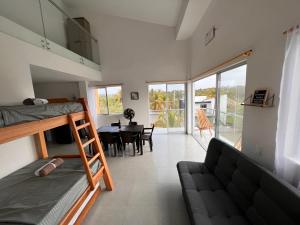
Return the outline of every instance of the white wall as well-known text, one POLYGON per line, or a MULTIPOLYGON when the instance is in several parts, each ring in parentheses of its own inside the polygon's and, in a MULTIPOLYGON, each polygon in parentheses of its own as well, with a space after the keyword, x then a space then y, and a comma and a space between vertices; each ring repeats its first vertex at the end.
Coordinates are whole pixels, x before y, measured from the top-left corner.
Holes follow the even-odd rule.
MULTIPOLYGON (((148 126, 148 89, 146 81, 186 80, 187 70, 187 57, 188 55, 187 42, 183 41, 175 41, 175 28, 163 26, 121 18, 103 15, 93 16, 91 14, 82 12, 79 16, 85 16, 91 24, 91 29, 99 41, 101 62, 103 66, 102 73, 104 83, 108 84, 123 83, 123 100, 124 108, 133 108, 137 114, 133 120, 148 126), (140 100, 136 101, 130 100, 130 91, 139 91, 140 100)), ((123 116, 99 116, 98 126, 118 121, 123 116)))
MULTIPOLYGON (((7 43, 2 39, 4 38, 1 34, 0 39, 0 48, 2 49, 0 52, 0 105, 14 104, 22 102, 26 97, 34 97, 34 95, 29 65, 17 49, 6 45, 7 43)), ((0 172, 0 178, 29 163, 33 161, 36 157, 35 147, 33 143, 33 138, 27 138, 23 138, 16 141, 3 144, 0 145, 0 163, 1 167, 0 172)))
MULTIPOLYGON (((0 84, 0 105, 4 105, 21 104, 24 99, 30 97, 34 97, 34 90, 30 70, 30 65, 35 65, 47 68, 53 70, 59 71, 81 77, 81 79, 99 79, 101 76, 100 72, 89 68, 85 66, 62 57, 40 48, 19 40, 0 32, 0 84)), ((0 178, 22 167, 35 160, 37 156, 35 150, 33 138, 29 137, 20 139, 19 140, 0 145, 0 163, 1 167, 0 172, 0 178)))
POLYGON ((34 83, 33 85, 35 96, 35 97, 42 98, 68 98, 69 100, 73 100, 78 98, 80 97, 79 86, 78 82, 49 82, 51 83, 45 82, 47 83, 34 83))
POLYGON ((275 140, 277 120, 277 112, 282 66, 284 54, 285 38, 282 34, 283 31, 300 22, 300 1, 296 0, 250 0, 232 0, 222 1, 214 0, 199 25, 191 40, 190 46, 191 52, 191 76, 196 75, 240 53, 245 50, 254 49, 254 55, 249 59, 247 73, 246 95, 250 95, 256 88, 265 87, 271 88, 276 96, 275 107, 262 109, 255 107, 245 107, 244 120, 243 145, 243 151, 269 169, 273 168, 275 149, 275 140), (217 28, 215 40, 206 47, 204 45, 204 35, 214 24, 217 28))

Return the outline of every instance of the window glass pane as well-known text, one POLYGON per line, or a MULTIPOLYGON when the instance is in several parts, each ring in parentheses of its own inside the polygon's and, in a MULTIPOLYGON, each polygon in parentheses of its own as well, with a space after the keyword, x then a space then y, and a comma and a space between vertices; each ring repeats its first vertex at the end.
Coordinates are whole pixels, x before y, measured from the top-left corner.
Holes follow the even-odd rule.
POLYGON ((108 114, 107 104, 106 93, 106 89, 104 88, 99 88, 97 92, 95 93, 97 93, 96 100, 97 98, 96 103, 96 109, 98 114, 108 114))
POLYGON ((116 86, 112 87, 107 87, 107 100, 108 102, 109 114, 118 114, 123 113, 122 96, 122 90, 121 86, 116 86))
POLYGON ((149 85, 149 97, 150 107, 150 111, 161 111, 166 109, 166 84, 157 84, 153 85, 149 85))
POLYGON ((233 69, 229 70, 220 74, 220 96, 219 123, 219 138, 225 141, 239 149, 241 148, 241 142, 243 126, 243 117, 244 107, 240 104, 245 98, 246 71, 247 67, 248 66, 244 65, 233 69))
POLYGON ((194 97, 193 95, 194 103, 194 113, 193 122, 194 126, 193 131, 193 135, 200 144, 205 148, 207 148, 210 141, 215 135, 215 118, 216 114, 215 110, 216 102, 216 93, 217 89, 216 84, 217 75, 211 75, 211 76, 204 78, 193 83, 194 97))
POLYGON ((149 120, 150 124, 154 124, 156 128, 166 128, 167 126, 167 117, 166 109, 167 111, 166 98, 166 84, 152 84, 154 85, 149 85, 148 89, 149 93, 149 120))
POLYGON ((149 122, 154 124, 156 128, 155 132, 161 133, 172 132, 184 132, 185 128, 185 84, 180 83, 176 84, 171 84, 164 83, 160 84, 152 84, 148 86, 149 102, 149 122))
POLYGON ((184 131, 185 113, 185 84, 167 84, 167 95, 168 115, 168 126, 169 130, 171 130, 175 132, 180 131, 184 131))
POLYGON ((185 85, 183 84, 168 84, 167 87, 167 94, 168 108, 171 109, 184 109, 185 107, 185 85))

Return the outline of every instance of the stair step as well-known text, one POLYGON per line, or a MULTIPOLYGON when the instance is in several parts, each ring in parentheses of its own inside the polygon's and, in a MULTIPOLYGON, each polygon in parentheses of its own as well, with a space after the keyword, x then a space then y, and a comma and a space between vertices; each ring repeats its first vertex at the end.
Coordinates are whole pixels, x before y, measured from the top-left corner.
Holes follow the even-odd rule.
POLYGON ((76 130, 80 130, 87 127, 91 125, 88 121, 87 123, 80 125, 76 127, 76 130))
POLYGON ((95 141, 95 138, 93 138, 89 140, 82 145, 83 149, 84 148, 95 141))
POLYGON ((75 122, 79 120, 84 120, 86 116, 85 117, 85 112, 83 111, 84 112, 80 112, 69 114, 72 120, 75 122))
POLYGON ((103 174, 104 170, 104 166, 101 166, 100 168, 95 174, 92 178, 94 181, 98 182, 100 178, 103 174))
POLYGON ((88 162, 88 165, 91 165, 100 155, 100 153, 98 153, 92 157, 88 162))

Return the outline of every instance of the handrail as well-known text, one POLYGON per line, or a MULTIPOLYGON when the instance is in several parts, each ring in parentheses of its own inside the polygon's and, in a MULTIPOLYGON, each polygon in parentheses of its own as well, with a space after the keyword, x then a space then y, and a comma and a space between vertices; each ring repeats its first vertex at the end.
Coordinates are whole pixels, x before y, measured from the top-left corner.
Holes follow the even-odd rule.
POLYGON ((49 4, 50 3, 62 13, 67 17, 75 24, 85 33, 92 39, 97 42, 99 41, 89 32, 83 27, 67 13, 62 9, 52 0, 48 0, 49 4))
MULTIPOLYGON (((244 116, 237 113, 232 113, 228 112, 230 113, 220 111, 220 114, 222 114, 234 116, 242 118, 244 116)), ((216 111, 216 109, 206 108, 200 108, 205 111, 210 111, 211 113, 215 113, 216 111)))

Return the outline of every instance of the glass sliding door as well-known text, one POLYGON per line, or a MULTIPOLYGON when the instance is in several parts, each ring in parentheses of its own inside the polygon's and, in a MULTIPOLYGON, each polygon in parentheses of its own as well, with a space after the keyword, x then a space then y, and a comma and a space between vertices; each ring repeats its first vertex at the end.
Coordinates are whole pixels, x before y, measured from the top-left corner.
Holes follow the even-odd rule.
POLYGON ((157 130, 161 133, 166 133, 167 131, 167 98, 166 94, 167 90, 166 84, 154 84, 148 86, 149 102, 149 123, 155 125, 155 129, 157 132, 157 130))
POLYGON ((245 98, 246 70, 248 66, 244 64, 226 70, 194 82, 193 85, 193 135, 198 142, 206 149, 212 137, 217 137, 237 148, 241 149, 242 134, 243 126, 243 118, 244 108, 240 105, 245 98))
POLYGON ((194 91, 193 98, 193 135, 198 142, 204 147, 202 148, 207 148, 210 141, 212 137, 215 137, 215 130, 216 108, 216 92, 217 90, 216 85, 217 81, 216 79, 216 75, 211 75, 211 76, 204 78, 193 83, 193 93, 194 91))
POLYGON ((185 84, 167 84, 167 107, 168 105, 167 114, 167 119, 168 125, 167 123, 168 131, 171 132, 184 132, 185 130, 185 84))
POLYGON ((244 108, 241 104, 245 98, 246 71, 247 67, 245 64, 236 68, 220 73, 219 82, 219 112, 218 121, 218 137, 228 143, 240 149, 241 148, 241 144, 243 125, 243 118, 244 108))
POLYGON ((185 132, 185 84, 174 84, 164 83, 162 84, 153 84, 149 85, 148 89, 149 95, 149 123, 154 124, 156 128, 155 131, 159 133, 178 132, 185 132))

